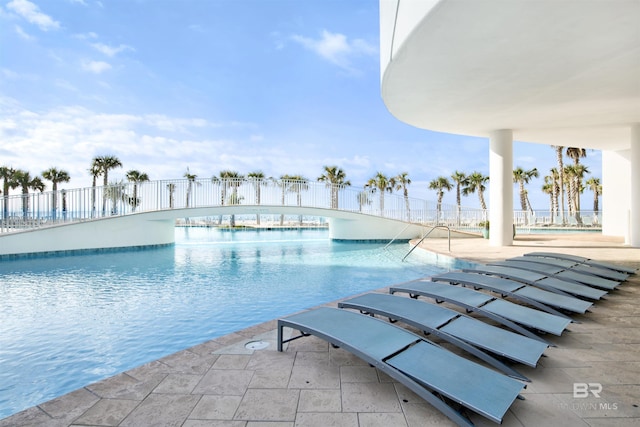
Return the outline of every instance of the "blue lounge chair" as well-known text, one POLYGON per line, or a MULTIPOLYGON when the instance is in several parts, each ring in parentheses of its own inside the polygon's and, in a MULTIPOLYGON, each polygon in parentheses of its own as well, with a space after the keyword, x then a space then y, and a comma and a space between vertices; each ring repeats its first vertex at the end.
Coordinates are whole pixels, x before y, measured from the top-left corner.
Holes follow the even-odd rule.
POLYGON ((381 320, 349 311, 325 307, 278 319, 278 351, 283 351, 283 344, 310 334, 352 353, 404 385, 435 407, 459 426, 472 426, 473 424, 465 415, 453 408, 450 402, 463 406, 499 424, 504 415, 524 387, 523 383, 470 361, 408 331, 381 320), (300 331, 301 335, 284 340, 284 327, 300 331))
POLYGON ((473 272, 491 275, 518 281, 538 287, 558 294, 567 296, 572 295, 593 300, 600 300, 608 292, 583 285, 571 282, 536 272, 516 268, 493 265, 479 265, 472 269, 463 269, 462 272, 473 272))
POLYGON ((549 252, 534 252, 525 254, 523 255, 525 256, 544 257, 568 260, 577 262, 594 267, 610 269, 611 270, 618 271, 630 274, 636 274, 637 270, 636 269, 622 266, 616 264, 599 261, 584 257, 566 254, 549 252))
POLYGON ((416 299, 420 296, 432 298, 439 303, 445 301, 464 308, 469 312, 477 312, 529 338, 540 341, 548 345, 552 345, 527 328, 531 328, 539 331, 556 330, 558 318, 563 324, 567 320, 544 312, 496 298, 490 295, 470 289, 433 282, 426 279, 419 279, 391 287, 389 292, 393 294, 399 292, 408 293, 412 298, 416 299))
POLYGON ((510 258, 507 261, 517 261, 537 263, 546 265, 550 265, 563 268, 580 273, 612 280, 620 282, 627 280, 629 274, 608 269, 590 266, 573 261, 541 257, 529 256, 523 256, 510 258))
POLYGON ((561 267, 545 264, 512 260, 507 260, 503 261, 495 261, 488 264, 520 269, 541 273, 552 277, 571 282, 604 289, 609 290, 615 289, 620 283, 620 282, 607 279, 582 273, 561 267))
POLYGON ((479 358, 510 376, 521 380, 530 381, 525 376, 479 349, 485 350, 505 358, 534 367, 548 346, 543 343, 485 323, 477 319, 461 314, 454 310, 409 298, 377 293, 368 293, 338 303, 338 307, 355 309, 365 314, 386 316, 392 322, 399 321, 430 334, 437 336, 479 358))
POLYGON ((488 275, 472 271, 468 272, 454 271, 430 277, 432 281, 442 281, 454 284, 459 284, 488 290, 499 293, 503 296, 508 296, 523 302, 543 311, 572 320, 569 316, 549 307, 550 306, 560 309, 576 313, 585 313, 592 305, 592 303, 584 300, 569 296, 562 295, 516 281, 488 275))

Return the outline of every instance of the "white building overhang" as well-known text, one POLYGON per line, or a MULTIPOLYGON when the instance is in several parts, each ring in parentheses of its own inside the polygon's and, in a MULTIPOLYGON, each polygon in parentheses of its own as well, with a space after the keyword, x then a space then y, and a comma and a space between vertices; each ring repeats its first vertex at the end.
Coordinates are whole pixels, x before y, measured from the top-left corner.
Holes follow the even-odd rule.
POLYGON ((453 0, 431 1, 381 0, 381 37, 382 97, 389 111, 400 120, 417 127, 442 132, 485 137, 495 129, 511 129, 515 140, 536 143, 617 151, 630 148, 630 125, 640 122, 640 0, 566 0, 453 0))

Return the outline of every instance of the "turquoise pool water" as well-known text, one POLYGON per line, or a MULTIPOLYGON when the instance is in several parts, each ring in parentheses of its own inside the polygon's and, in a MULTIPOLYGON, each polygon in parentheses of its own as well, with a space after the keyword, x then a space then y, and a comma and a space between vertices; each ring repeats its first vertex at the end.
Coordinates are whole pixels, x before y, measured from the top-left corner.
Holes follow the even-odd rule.
POLYGON ((201 228, 176 228, 176 246, 148 250, 15 260, 0 263, 0 418, 163 356, 246 327, 354 294, 441 272, 441 268, 432 267, 416 250, 403 264, 400 260, 409 249, 406 244, 394 245, 385 251, 382 244, 331 242, 326 230, 284 231, 223 231, 201 228))

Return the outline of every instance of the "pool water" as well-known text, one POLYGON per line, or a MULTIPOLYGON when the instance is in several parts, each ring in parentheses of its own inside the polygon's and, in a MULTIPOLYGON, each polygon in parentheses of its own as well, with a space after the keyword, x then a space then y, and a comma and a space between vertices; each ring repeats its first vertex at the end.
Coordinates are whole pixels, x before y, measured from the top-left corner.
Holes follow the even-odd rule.
POLYGON ((416 250, 406 262, 400 261, 409 249, 406 244, 393 245, 385 251, 382 244, 330 242, 327 230, 251 231, 223 231, 205 228, 176 228, 176 246, 145 250, 16 260, 0 262, 0 419, 89 384, 183 349, 247 327, 347 296, 438 273, 444 270, 431 266, 416 250))

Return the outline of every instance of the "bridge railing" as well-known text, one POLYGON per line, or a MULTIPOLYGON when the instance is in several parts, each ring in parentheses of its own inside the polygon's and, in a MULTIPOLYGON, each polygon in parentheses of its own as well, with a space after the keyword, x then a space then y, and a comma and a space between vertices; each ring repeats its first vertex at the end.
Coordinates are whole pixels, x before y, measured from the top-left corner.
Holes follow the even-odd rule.
POLYGON ((65 223, 162 210, 242 205, 257 206, 293 206, 332 209, 360 213, 428 225, 443 224, 460 228, 477 227, 479 222, 486 218, 486 213, 479 209, 461 208, 444 204, 439 207, 433 202, 367 188, 357 188, 312 181, 259 179, 176 179, 133 183, 123 182, 102 186, 5 196, 0 194, 0 232, 9 232, 65 223))

